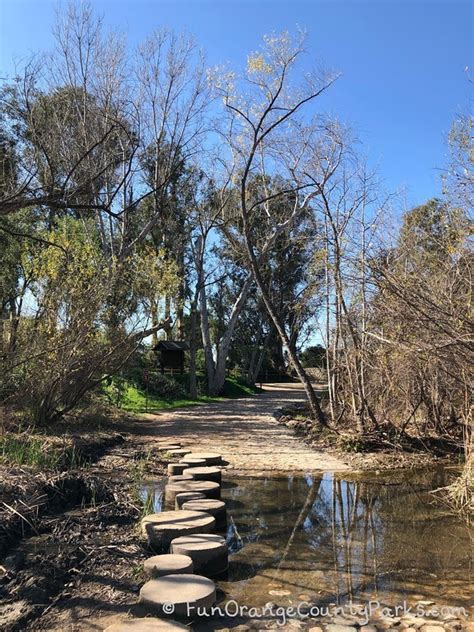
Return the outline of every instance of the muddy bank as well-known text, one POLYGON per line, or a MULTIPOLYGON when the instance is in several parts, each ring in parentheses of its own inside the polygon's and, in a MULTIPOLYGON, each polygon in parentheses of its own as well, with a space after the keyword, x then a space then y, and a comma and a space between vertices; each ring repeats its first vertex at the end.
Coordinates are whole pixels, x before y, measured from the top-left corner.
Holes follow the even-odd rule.
POLYGON ((331 431, 315 431, 314 425, 308 416, 308 407, 304 402, 278 407, 273 414, 279 425, 289 430, 297 437, 317 453, 323 452, 344 463, 350 471, 413 469, 438 465, 462 465, 463 449, 462 440, 457 441, 435 437, 419 437, 406 434, 398 436, 396 429, 388 424, 378 433, 361 439, 349 428, 337 434, 331 431))
POLYGON ((137 590, 137 570, 147 554, 135 532, 142 508, 137 492, 141 476, 158 476, 164 472, 165 465, 158 450, 152 446, 145 447, 140 439, 131 435, 120 434, 100 439, 78 438, 77 447, 85 457, 80 462, 88 464, 77 471, 35 473, 27 468, 0 466, 0 630, 7 632, 26 630, 51 630, 56 623, 63 603, 68 602, 67 622, 60 629, 71 629, 71 611, 95 609, 98 602, 120 608, 120 603, 130 599, 130 593, 137 590), (108 587, 109 595, 104 596, 104 585, 108 587))

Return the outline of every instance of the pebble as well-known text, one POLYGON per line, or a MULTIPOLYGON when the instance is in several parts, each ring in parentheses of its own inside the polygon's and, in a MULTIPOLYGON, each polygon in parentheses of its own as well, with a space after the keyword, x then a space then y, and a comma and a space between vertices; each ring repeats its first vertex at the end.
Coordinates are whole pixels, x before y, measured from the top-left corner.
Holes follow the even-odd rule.
POLYGON ((283 590, 270 590, 269 593, 270 595, 275 596, 287 596, 291 595, 291 591, 283 590))
POLYGON ((320 627, 313 627, 309 628, 308 632, 323 632, 323 629, 320 627))
POLYGON ((444 630, 443 626, 437 625, 426 625, 426 624, 421 627, 421 632, 444 632, 444 630))
POLYGON ((383 622, 381 623, 391 627, 399 625, 401 622, 401 618, 397 617, 383 617, 381 621, 383 622))
POLYGON ((377 632, 377 628, 373 625, 365 625, 360 628, 360 632, 377 632))
POLYGON ((340 615, 336 615, 333 619, 333 623, 337 625, 348 626, 350 626, 359 625, 357 617, 348 615, 344 616, 340 615))
POLYGON ((402 623, 405 627, 418 629, 420 627, 425 624, 425 620, 421 618, 417 618, 412 616, 406 616, 408 617, 403 617, 402 622, 402 623))
POLYGON ((447 614, 442 617, 442 621, 447 623, 450 622, 456 622, 458 621, 458 617, 456 615, 452 614, 447 614))
POLYGON ((352 626, 334 624, 330 624, 326 626, 326 632, 356 632, 356 628, 352 626))

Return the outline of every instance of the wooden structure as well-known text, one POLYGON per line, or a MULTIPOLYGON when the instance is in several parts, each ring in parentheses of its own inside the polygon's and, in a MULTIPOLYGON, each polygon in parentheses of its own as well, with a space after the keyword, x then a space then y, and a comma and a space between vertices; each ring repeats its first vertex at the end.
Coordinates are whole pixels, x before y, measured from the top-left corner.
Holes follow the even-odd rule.
POLYGON ((184 370, 184 354, 189 348, 188 343, 183 341, 175 341, 168 340, 164 341, 160 341, 155 345, 154 350, 158 357, 158 361, 162 375, 166 369, 169 369, 173 372, 178 372, 183 374, 184 370))

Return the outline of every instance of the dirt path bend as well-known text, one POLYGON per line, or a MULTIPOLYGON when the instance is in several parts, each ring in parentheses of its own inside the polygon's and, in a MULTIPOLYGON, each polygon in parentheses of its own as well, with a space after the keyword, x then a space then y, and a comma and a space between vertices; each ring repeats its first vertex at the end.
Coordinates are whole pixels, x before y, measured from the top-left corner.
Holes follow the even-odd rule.
POLYGON ((265 384, 264 393, 247 398, 228 400, 207 405, 186 408, 146 415, 150 435, 154 437, 164 437, 178 439, 182 442, 184 447, 191 447, 195 452, 209 451, 221 453, 239 473, 253 475, 279 471, 283 472, 338 471, 348 470, 348 465, 341 460, 324 452, 314 451, 282 424, 278 423, 272 415, 277 408, 292 402, 303 402, 305 398, 304 391, 300 384, 265 384))

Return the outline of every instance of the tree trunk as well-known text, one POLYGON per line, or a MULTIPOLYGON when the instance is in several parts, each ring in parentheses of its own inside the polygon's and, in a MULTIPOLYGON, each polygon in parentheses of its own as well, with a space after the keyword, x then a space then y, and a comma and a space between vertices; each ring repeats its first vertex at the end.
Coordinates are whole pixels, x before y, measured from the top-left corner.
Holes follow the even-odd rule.
POLYGON ((196 366, 197 340, 197 297, 195 296, 191 304, 190 319, 190 341, 189 345, 190 349, 189 374, 189 390, 191 399, 197 399, 197 389, 196 366))
POLYGON ((282 343, 287 349, 290 361, 300 380, 305 390, 313 418, 320 426, 327 426, 326 418, 314 390, 310 379, 304 369, 291 342, 282 322, 273 306, 268 292, 261 275, 258 263, 247 235, 246 234, 247 250, 249 255, 252 272, 260 291, 267 311, 280 337, 282 343))

